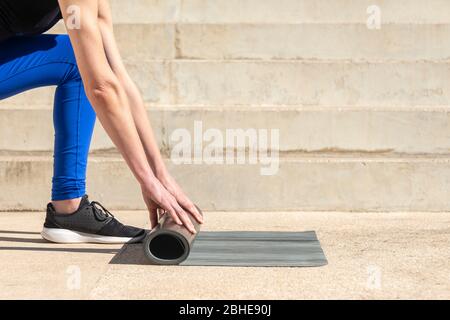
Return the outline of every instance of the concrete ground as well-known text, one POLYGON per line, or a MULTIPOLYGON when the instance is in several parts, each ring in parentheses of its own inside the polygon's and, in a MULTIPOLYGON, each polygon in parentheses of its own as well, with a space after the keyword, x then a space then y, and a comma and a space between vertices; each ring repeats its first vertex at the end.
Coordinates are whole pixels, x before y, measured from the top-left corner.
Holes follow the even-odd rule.
MULTIPOLYGON (((301 212, 277 213, 207 213, 203 230, 233 230, 316 231, 329 262, 327 266, 315 268, 289 268, 169 267, 142 265, 110 264, 111 259, 120 257, 121 245, 61 245, 49 243, 41 239, 39 234, 44 214, 24 212, 0 212, 0 299, 42 298, 117 299, 383 299, 450 299, 450 213, 305 213, 301 212)), ((116 216, 126 223, 145 226, 147 221, 145 212, 117 212, 116 216)))

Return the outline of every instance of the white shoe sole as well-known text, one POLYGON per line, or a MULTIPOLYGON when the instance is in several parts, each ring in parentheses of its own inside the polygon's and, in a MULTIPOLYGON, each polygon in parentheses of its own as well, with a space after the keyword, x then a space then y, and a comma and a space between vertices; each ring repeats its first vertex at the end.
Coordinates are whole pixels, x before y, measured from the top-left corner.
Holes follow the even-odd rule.
POLYGON ((66 229, 50 228, 44 227, 40 235, 46 240, 57 243, 91 243, 112 244, 116 244, 131 243, 140 241, 142 237, 133 238, 127 237, 117 237, 98 235, 79 232, 66 229))

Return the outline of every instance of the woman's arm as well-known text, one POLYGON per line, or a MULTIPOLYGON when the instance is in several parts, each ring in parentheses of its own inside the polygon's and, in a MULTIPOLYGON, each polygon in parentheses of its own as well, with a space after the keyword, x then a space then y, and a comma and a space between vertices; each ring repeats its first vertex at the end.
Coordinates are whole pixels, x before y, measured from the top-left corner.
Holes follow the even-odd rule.
POLYGON ((108 0, 99 0, 99 8, 98 23, 104 46, 107 59, 109 64, 125 90, 138 133, 148 160, 156 176, 171 194, 176 198, 180 205, 191 213, 201 223, 202 217, 190 199, 185 194, 168 172, 163 160, 152 129, 142 97, 137 87, 129 75, 125 67, 118 48, 114 35, 111 11, 108 0))
POLYGON ((154 213, 159 207, 168 212, 178 224, 183 223, 190 230, 196 232, 186 213, 178 204, 176 200, 161 184, 155 176, 147 161, 146 155, 137 131, 125 91, 121 83, 110 67, 105 52, 101 33, 99 28, 98 19, 99 4, 97 0, 59 0, 61 11, 66 22, 71 18, 67 13, 69 7, 74 5, 78 7, 80 27, 75 29, 68 28, 69 34, 85 89, 87 95, 102 125, 122 155, 129 167, 140 184, 146 203, 152 202, 150 215, 154 224, 154 213))
POLYGON ((144 105, 143 100, 138 89, 130 77, 124 65, 114 37, 113 26, 110 7, 107 0, 99 0, 98 23, 107 59, 112 70, 124 88, 138 132, 149 162, 156 176, 165 173, 166 169, 165 165, 159 151, 144 105))

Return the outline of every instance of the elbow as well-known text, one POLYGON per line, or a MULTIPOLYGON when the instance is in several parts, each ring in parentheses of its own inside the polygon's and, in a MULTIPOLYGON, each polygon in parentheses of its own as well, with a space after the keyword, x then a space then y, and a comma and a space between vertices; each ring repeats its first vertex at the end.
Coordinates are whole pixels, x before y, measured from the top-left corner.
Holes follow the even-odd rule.
POLYGON ((110 79, 106 79, 95 81, 89 87, 86 91, 86 95, 93 105, 98 108, 109 110, 119 107, 123 104, 119 103, 122 101, 124 95, 124 91, 120 83, 117 79, 111 78, 110 79))

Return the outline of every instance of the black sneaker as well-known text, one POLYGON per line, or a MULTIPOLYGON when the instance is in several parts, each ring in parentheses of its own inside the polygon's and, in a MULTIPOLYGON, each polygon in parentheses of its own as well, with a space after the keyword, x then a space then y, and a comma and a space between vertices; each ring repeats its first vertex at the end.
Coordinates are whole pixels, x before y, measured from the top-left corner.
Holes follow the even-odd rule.
POLYGON ((98 202, 89 202, 87 195, 82 198, 79 208, 73 214, 58 214, 53 206, 50 202, 47 206, 47 212, 43 230, 41 233, 42 237, 48 241, 60 243, 134 243, 142 241, 146 233, 144 229, 137 228, 124 225, 114 218, 114 216, 98 202))

